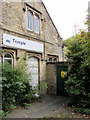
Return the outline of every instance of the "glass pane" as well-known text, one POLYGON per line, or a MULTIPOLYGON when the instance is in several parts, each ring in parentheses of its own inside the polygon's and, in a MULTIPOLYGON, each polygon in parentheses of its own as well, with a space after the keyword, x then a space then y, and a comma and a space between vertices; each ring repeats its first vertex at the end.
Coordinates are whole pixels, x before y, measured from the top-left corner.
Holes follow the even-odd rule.
POLYGON ((49 58, 50 63, 52 60, 52 58, 49 58))
POLYGON ((28 29, 32 30, 33 28, 33 15, 29 10, 28 12, 28 29))
POLYGON ((57 58, 52 59, 55 61, 57 61, 57 58))
POLYGON ((13 57, 8 53, 7 54, 6 53, 4 57, 11 58, 13 57))
POLYGON ((40 33, 39 32, 39 18, 36 16, 34 16, 34 32, 40 33))
POLYGON ((11 66, 12 64, 12 60, 9 60, 5 59, 4 62, 8 62, 11 66))
POLYGON ((11 54, 10 53, 6 53, 4 57, 4 62, 7 62, 12 65, 13 58, 11 54))

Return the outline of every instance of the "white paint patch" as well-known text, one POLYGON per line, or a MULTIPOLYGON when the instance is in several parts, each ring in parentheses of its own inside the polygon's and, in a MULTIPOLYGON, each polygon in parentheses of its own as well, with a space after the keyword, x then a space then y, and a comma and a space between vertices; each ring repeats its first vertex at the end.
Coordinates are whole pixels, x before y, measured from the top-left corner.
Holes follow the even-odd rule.
POLYGON ((39 66, 38 59, 34 57, 30 57, 32 58, 28 58, 28 69, 30 76, 31 82, 30 83, 34 89, 35 88, 38 92, 38 80, 39 82, 38 78, 39 74, 38 76, 39 72, 38 73, 39 66))

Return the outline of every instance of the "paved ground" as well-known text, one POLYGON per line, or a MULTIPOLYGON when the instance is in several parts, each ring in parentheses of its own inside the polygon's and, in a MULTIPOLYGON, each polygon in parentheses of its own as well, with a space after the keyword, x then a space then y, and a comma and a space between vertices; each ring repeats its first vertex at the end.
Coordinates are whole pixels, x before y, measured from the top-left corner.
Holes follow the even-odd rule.
POLYGON ((38 102, 36 102, 29 107, 27 108, 21 108, 19 107, 18 109, 14 109, 11 113, 6 116, 5 118, 42 118, 46 117, 46 118, 50 117, 55 116, 62 118, 78 118, 76 117, 81 118, 82 118, 84 117, 80 115, 75 113, 70 109, 67 107, 66 106, 68 102, 69 99, 65 97, 55 96, 45 96, 45 98, 38 102))

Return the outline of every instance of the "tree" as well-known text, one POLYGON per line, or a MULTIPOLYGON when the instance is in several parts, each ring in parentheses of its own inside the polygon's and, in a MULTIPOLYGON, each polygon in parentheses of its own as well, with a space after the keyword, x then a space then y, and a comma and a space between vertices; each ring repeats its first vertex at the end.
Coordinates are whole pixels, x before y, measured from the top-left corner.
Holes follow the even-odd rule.
POLYGON ((90 73, 90 55, 89 48, 90 46, 88 37, 86 32, 81 32, 81 33, 66 40, 64 44, 68 45, 67 46, 67 54, 66 54, 68 65, 69 63, 68 79, 65 84, 66 84, 66 89, 68 93, 73 99, 72 98, 72 102, 71 104, 79 108, 80 111, 87 114, 90 114, 90 109, 87 108, 90 108, 90 79, 89 75, 90 73))

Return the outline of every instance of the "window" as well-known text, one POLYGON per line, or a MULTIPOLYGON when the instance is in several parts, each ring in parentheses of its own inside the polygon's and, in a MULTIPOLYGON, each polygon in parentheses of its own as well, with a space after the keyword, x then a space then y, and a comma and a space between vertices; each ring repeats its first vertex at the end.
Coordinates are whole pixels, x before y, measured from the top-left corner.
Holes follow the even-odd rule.
POLYGON ((47 62, 58 62, 59 58, 57 55, 47 55, 47 62))
POLYGON ((39 18, 36 14, 34 17, 34 32, 39 33, 39 18))
POLYGON ((7 62, 11 64, 12 66, 13 64, 13 55, 12 57, 11 53, 5 53, 4 58, 4 62, 7 62))
POLYGON ((27 15, 28 13, 27 18, 28 29, 32 31, 33 29, 33 15, 31 11, 29 10, 28 9, 27 15))
POLYGON ((27 26, 28 30, 32 31, 39 34, 39 16, 33 12, 32 14, 32 11, 28 10, 27 13, 27 26))
POLYGON ((53 61, 56 62, 57 62, 57 58, 53 58, 53 61))
POLYGON ((49 58, 49 62, 52 62, 52 58, 49 58))

